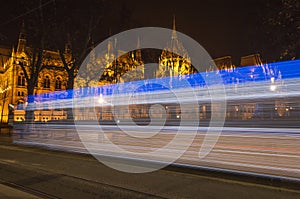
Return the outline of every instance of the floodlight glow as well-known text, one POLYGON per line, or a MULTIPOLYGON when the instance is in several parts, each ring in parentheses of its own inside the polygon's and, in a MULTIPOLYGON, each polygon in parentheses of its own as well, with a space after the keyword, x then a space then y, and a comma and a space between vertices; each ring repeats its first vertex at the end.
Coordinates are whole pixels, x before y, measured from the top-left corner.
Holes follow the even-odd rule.
POLYGON ((275 86, 277 85, 271 85, 270 88, 271 91, 275 91, 277 87, 275 86))
POLYGON ((274 84, 275 80, 275 78, 273 77, 271 77, 271 83, 274 84))
POLYGON ((99 103, 101 104, 105 103, 105 101, 102 94, 100 94, 100 96, 98 100, 99 103))

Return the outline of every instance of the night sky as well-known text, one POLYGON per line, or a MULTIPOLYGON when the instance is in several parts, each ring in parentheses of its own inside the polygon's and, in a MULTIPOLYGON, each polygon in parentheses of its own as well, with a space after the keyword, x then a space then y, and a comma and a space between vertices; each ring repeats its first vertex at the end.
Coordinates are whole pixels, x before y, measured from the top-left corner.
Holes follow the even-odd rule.
POLYGON ((237 65, 239 62, 240 56, 242 56, 258 52, 264 53, 261 43, 265 35, 259 33, 260 24, 261 24, 262 1, 254 0, 232 1, 217 0, 203 1, 167 1, 153 0, 151 1, 135 1, 134 12, 134 18, 136 21, 140 20, 144 26, 157 26, 161 27, 172 28, 172 16, 176 15, 176 26, 178 31, 188 35, 198 41, 209 53, 213 57, 217 57, 231 55, 237 65))
MULTIPOLYGON (((262 0, 233 0, 209 0, 205 1, 177 0, 135 0, 119 1, 113 0, 104 3, 104 11, 98 11, 104 14, 99 29, 102 40, 109 35, 109 30, 114 34, 120 32, 119 26, 122 21, 121 9, 125 6, 128 11, 128 15, 125 15, 129 22, 126 29, 138 27, 149 26, 172 28, 172 19, 174 14, 176 17, 176 23, 177 30, 197 40, 208 52, 214 58, 230 55, 233 59, 234 64, 239 65, 240 57, 255 53, 260 53, 264 61, 270 62, 278 58, 278 53, 270 43, 264 29, 263 23, 265 14, 269 10, 265 10, 266 1, 262 0)), ((0 13, 0 44, 11 45, 16 45, 20 25, 22 20, 36 12, 33 6, 31 11, 23 9, 19 1, 3 1, 0 13)), ((45 7, 57 6, 61 3, 58 0, 54 5, 51 0, 45 7)), ((71 1, 63 1, 67 10, 71 1)), ((78 6, 78 10, 81 5, 73 5, 73 7, 78 6)), ((82 1, 86 4, 90 1, 82 1)))

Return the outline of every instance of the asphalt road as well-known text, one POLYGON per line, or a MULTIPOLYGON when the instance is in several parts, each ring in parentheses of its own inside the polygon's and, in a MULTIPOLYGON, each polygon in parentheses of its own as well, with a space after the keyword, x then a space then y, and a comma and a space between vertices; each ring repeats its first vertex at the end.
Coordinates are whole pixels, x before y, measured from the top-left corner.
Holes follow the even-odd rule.
MULTIPOLYGON (((31 147, 27 147, 11 144, 11 138, 0 136, 0 175, 2 184, 27 191, 42 198, 148 198, 253 198, 300 198, 300 190, 279 187, 223 178, 217 176, 213 176, 189 173, 184 173, 167 169, 159 170, 154 172, 141 174, 132 174, 120 172, 103 165, 89 155, 77 154, 31 147)), ((0 198, 4 198, 4 193, 0 193, 0 198)))

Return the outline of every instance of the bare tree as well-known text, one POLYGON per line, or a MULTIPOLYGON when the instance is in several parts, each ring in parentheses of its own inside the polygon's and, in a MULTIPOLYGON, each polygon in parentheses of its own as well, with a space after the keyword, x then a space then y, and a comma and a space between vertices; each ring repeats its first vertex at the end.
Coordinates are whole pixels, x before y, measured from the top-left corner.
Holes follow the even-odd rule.
POLYGON ((33 51, 32 55, 28 61, 29 62, 21 61, 20 60, 20 65, 24 74, 27 83, 26 85, 27 89, 28 101, 27 99, 28 105, 26 111, 25 118, 27 122, 31 122, 34 121, 34 111, 32 108, 32 106, 34 102, 34 89, 37 84, 39 74, 42 69, 43 50, 41 48, 39 49, 33 49, 33 51), (29 63, 28 65, 26 64, 29 63))
POLYGON ((34 104, 34 90, 37 84, 39 75, 43 67, 43 60, 45 45, 45 27, 46 29, 44 18, 44 14, 42 5, 42 1, 39 0, 40 6, 35 15, 29 18, 28 22, 31 33, 35 39, 31 48, 25 50, 26 55, 27 55, 26 59, 21 57, 19 60, 19 64, 24 74, 26 81, 26 85, 28 98, 27 103, 28 101, 28 105, 26 108, 25 118, 27 122, 34 122, 34 110, 32 107, 34 104))
MULTIPOLYGON (((81 5, 71 8, 67 11, 58 4, 57 3, 56 10, 56 14, 57 14, 54 26, 54 35, 55 45, 59 52, 64 68, 68 75, 66 88, 67 87, 68 98, 72 98, 74 86, 74 81, 78 71, 82 63, 87 55, 90 51, 92 46, 92 39, 93 35, 99 26, 100 21, 102 17, 101 11, 103 3, 102 1, 91 1, 90 4, 85 5, 81 5), (62 16, 64 16, 64 20, 60 20, 62 16)), ((67 119, 73 119, 72 109, 67 109, 67 119)))
POLYGON ((273 44, 279 48, 281 52, 280 57, 281 60, 288 59, 294 59, 300 56, 299 51, 300 53, 300 2, 297 0, 270 0, 267 5, 265 20, 266 28, 269 34, 273 44))

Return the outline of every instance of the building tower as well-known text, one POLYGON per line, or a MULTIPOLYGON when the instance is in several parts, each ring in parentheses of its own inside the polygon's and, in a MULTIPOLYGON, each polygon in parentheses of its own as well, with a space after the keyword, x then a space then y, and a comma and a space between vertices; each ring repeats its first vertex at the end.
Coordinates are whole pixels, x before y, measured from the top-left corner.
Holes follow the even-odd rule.
POLYGON ((72 49, 71 51, 72 48, 70 34, 68 34, 67 37, 67 41, 65 45, 65 52, 63 53, 68 54, 72 54, 72 49))
POLYGON ((156 72, 156 77, 168 77, 179 76, 188 74, 193 73, 193 70, 191 66, 191 61, 189 56, 188 55, 187 51, 182 44, 178 39, 177 33, 176 30, 176 24, 175 15, 173 18, 173 29, 171 37, 171 41, 167 44, 167 46, 162 52, 159 58, 159 67, 157 71, 156 72))
POLYGON ((21 55, 20 54, 25 52, 26 44, 26 37, 25 28, 25 24, 23 20, 19 36, 17 48, 17 52, 16 50, 17 55, 21 55))

